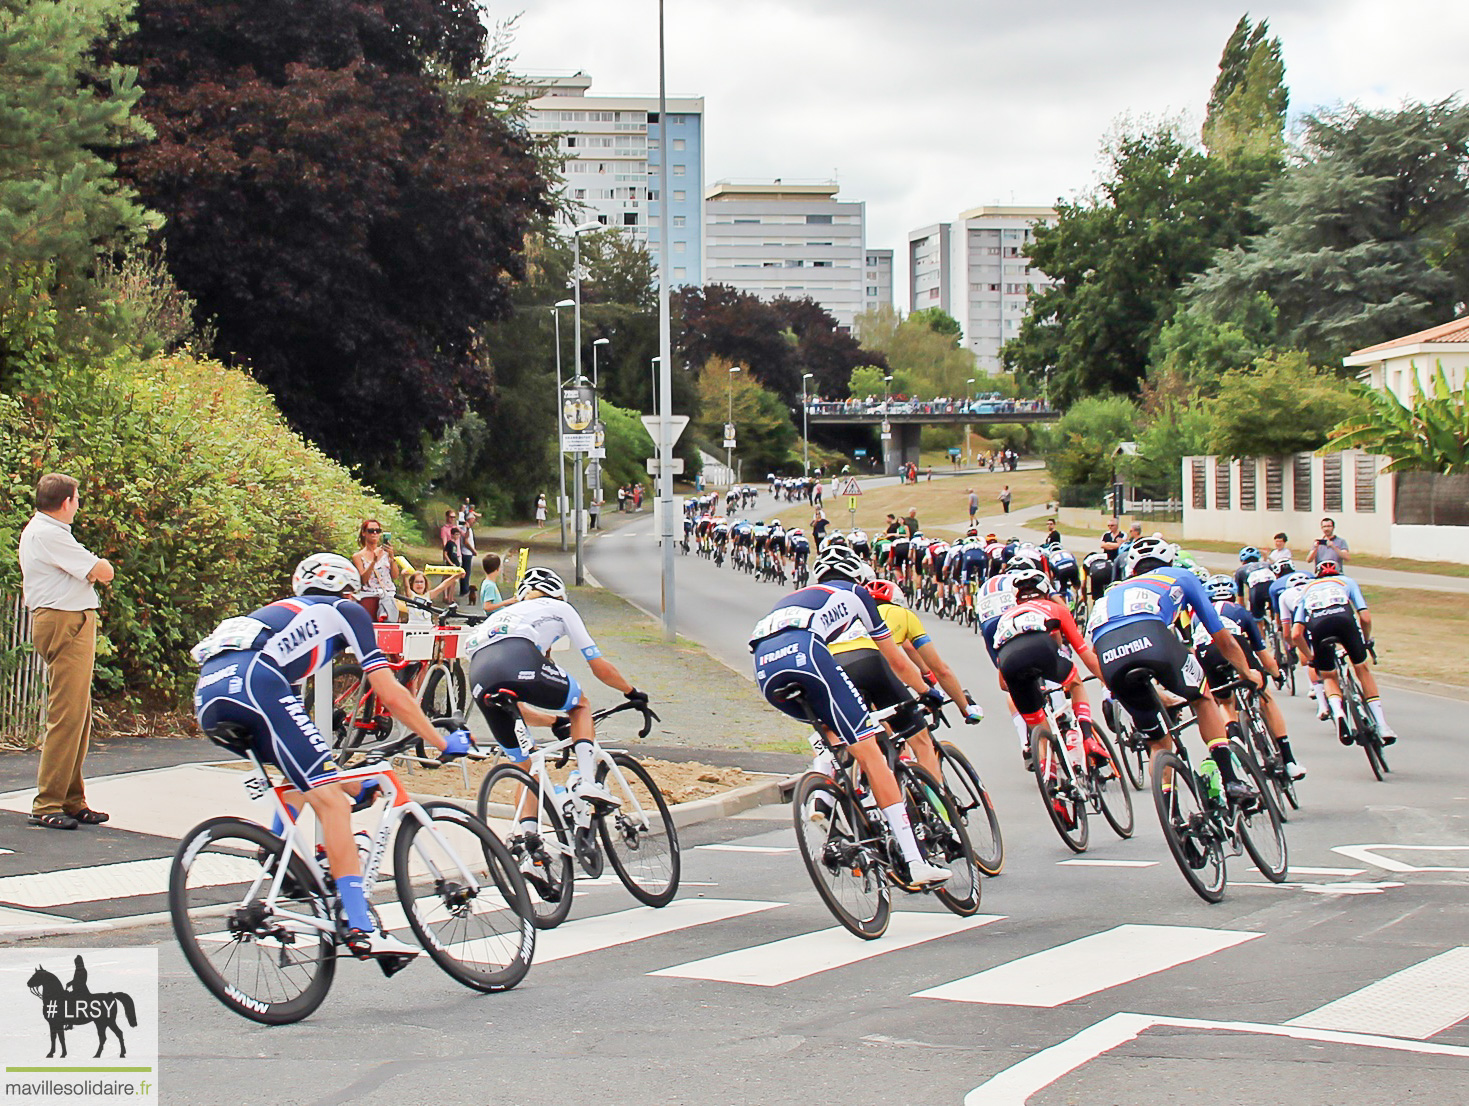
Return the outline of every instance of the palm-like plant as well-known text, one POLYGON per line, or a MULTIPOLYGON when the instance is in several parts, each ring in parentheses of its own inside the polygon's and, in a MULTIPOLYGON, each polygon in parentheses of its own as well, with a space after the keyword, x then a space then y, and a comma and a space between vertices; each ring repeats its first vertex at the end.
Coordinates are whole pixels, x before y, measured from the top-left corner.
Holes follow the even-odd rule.
POLYGON ((1391 391, 1363 388, 1368 405, 1365 414, 1342 422, 1332 432, 1325 449, 1359 448, 1391 458, 1383 472, 1422 471, 1449 474, 1469 472, 1469 405, 1466 401, 1466 389, 1450 390, 1441 362, 1431 377, 1431 394, 1425 394, 1421 381, 1415 378, 1412 407, 1405 406, 1391 391))

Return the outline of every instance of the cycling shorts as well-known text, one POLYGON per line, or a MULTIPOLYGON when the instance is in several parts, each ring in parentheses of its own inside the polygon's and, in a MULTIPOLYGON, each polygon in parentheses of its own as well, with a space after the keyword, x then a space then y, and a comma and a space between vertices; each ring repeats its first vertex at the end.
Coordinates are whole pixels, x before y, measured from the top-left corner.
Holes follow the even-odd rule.
POLYGON ((1272 581, 1252 585, 1249 591, 1249 606, 1250 612, 1258 621, 1266 618, 1271 609, 1269 593, 1272 581))
POLYGON ((1092 599, 1100 599, 1112 581, 1115 569, 1114 563, 1110 561, 1106 564, 1090 569, 1088 581, 1090 594, 1092 599))
POLYGON ((767 700, 781 712, 803 721, 808 719, 801 704, 780 699, 776 693, 795 685, 803 689, 806 704, 819 722, 832 730, 843 743, 850 745, 874 735, 880 729, 869 717, 867 707, 847 674, 820 640, 807 630, 789 629, 754 644, 757 686, 767 700))
POLYGON ((1148 683, 1150 677, 1168 691, 1191 702, 1203 698, 1204 673, 1196 657, 1160 620, 1140 620, 1097 634, 1094 643, 1104 681, 1114 697, 1136 717, 1152 717, 1156 712, 1156 704, 1148 683))
POLYGON ((856 555, 862 558, 867 558, 870 553, 870 545, 865 542, 853 542, 851 548, 856 555))
POLYGON ((1341 642, 1353 664, 1362 664, 1367 661, 1368 655, 1360 624, 1352 610, 1344 606, 1321 610, 1305 620, 1307 639, 1312 651, 1311 665, 1319 672, 1332 672, 1335 667, 1335 656, 1332 641, 1341 642))
MULTIPOLYGON (((1238 673, 1216 645, 1211 642, 1207 647, 1196 647, 1195 652, 1211 688, 1225 685, 1232 682, 1238 678, 1238 673)), ((1235 641, 1245 655, 1252 670, 1259 672, 1265 671, 1247 638, 1235 636, 1235 641)))
POLYGON ((894 706, 901 707, 891 718, 890 723, 895 730, 905 730, 922 721, 912 694, 896 675, 878 650, 872 647, 845 651, 835 658, 872 709, 881 710, 894 706))
POLYGON ((894 543, 889 550, 889 559, 891 566, 898 567, 905 565, 907 561, 910 547, 906 544, 901 545, 894 543))
POLYGON ((206 732, 218 723, 230 723, 247 728, 254 738, 254 751, 262 762, 277 765, 296 789, 303 792, 333 781, 339 772, 330 744, 311 720, 300 696, 274 663, 254 650, 224 652, 203 663, 194 696, 195 713, 201 728, 206 732))
POLYGON ((471 696, 478 703, 496 741, 507 750, 520 750, 515 730, 518 713, 489 702, 489 697, 500 690, 509 691, 521 702, 550 711, 568 711, 580 701, 582 692, 575 678, 551 661, 529 639, 508 637, 489 644, 475 652, 470 660, 468 676, 471 696))
POLYGON ((998 649, 997 665, 1017 711, 1023 715, 1031 715, 1044 709, 1046 695, 1042 680, 1064 685, 1070 682, 1076 674, 1075 662, 1061 650, 1049 633, 1034 631, 1023 633, 1007 642, 998 649))
POLYGON ((1081 585, 1080 568, 1079 563, 1073 562, 1058 568, 1053 566, 1052 570, 1055 583, 1059 586, 1069 587, 1079 589, 1081 585))

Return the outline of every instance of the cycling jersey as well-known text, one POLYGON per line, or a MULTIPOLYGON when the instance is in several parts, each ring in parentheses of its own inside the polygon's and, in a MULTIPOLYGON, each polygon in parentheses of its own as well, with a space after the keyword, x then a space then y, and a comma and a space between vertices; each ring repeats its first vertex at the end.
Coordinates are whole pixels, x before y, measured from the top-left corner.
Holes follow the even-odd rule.
POLYGON ((1003 575, 992 577, 983 583, 975 598, 975 612, 980 633, 992 661, 997 663, 997 649, 994 643, 994 633, 1001 616, 1017 603, 1012 582, 1008 576, 1003 575))
POLYGON ((502 608, 464 635, 460 651, 468 656, 491 644, 510 638, 520 638, 530 640, 542 654, 548 653, 555 642, 566 636, 588 661, 600 657, 600 651, 590 636, 580 616, 567 601, 543 596, 518 602, 502 608))
POLYGON ((987 563, 987 554, 984 548, 977 546, 970 546, 965 549, 959 566, 960 582, 967 584, 971 578, 983 578, 986 573, 987 563))
POLYGON ((1269 608, 1277 614, 1281 613, 1281 598, 1285 592, 1292 589, 1293 585, 1289 585, 1286 581, 1290 574, 1289 573, 1273 581, 1268 590, 1268 598, 1269 608))
POLYGON ((894 642, 899 645, 910 644, 917 648, 931 643, 931 639, 915 612, 898 604, 888 603, 878 603, 878 609, 892 635, 894 642))
POLYGON ((1073 649, 1080 650, 1086 648, 1086 643, 1070 612, 1063 604, 1049 597, 1041 597, 1018 602, 1001 613, 996 621, 993 637, 994 647, 998 649, 1022 634, 1058 630, 1073 649))
POLYGON ((350 651, 359 658, 364 674, 389 664, 378 648, 371 618, 362 604, 349 597, 310 595, 280 600, 259 609, 246 616, 227 619, 191 650, 191 656, 200 665, 223 653, 237 651, 257 651, 277 666, 288 682, 296 685, 325 665, 339 652, 350 651))
POLYGON ((1170 626, 1185 609, 1196 614, 1210 635, 1224 628, 1218 614, 1197 577, 1189 571, 1166 566, 1148 573, 1121 581, 1109 588, 1098 603, 1088 628, 1094 642, 1099 634, 1144 621, 1160 621, 1170 626))
MULTIPOLYGON (((1239 642, 1247 657, 1266 649, 1266 643, 1258 622, 1251 612, 1240 603, 1231 601, 1216 601, 1214 605, 1223 626, 1239 642)), ((1212 638, 1198 621, 1192 625, 1192 635, 1195 649, 1201 651, 1214 647, 1212 638)), ((1211 667, 1209 662, 1205 661, 1206 667, 1211 667)))
POLYGON ((890 639, 891 633, 867 590, 848 581, 834 580, 804 588, 790 594, 757 624, 750 639, 751 651, 765 638, 790 630, 805 630, 827 645, 840 641, 848 642, 848 647, 872 647, 876 641, 890 639))
POLYGON ((1344 575, 1337 575, 1312 580, 1300 586, 1300 594, 1294 610, 1294 622, 1299 623, 1307 622, 1325 613, 1340 610, 1360 611, 1366 609, 1367 605, 1359 587, 1353 579, 1344 575))

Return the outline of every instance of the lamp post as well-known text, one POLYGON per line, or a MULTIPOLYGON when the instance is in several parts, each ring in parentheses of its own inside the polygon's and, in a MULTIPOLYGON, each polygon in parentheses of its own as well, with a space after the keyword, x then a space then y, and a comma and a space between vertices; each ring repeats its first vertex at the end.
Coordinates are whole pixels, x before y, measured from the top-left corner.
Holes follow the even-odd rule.
MULTIPOLYGON (((966 468, 970 463, 971 452, 970 435, 970 424, 966 422, 963 427, 964 439, 964 454, 966 468)), ((974 400, 974 386, 977 378, 967 378, 969 399, 966 403, 966 412, 974 400)))
MULTIPOLYGON (((599 388, 598 367, 598 362, 597 353, 598 347, 603 347, 610 344, 610 340, 604 337, 595 340, 592 344, 593 366, 593 383, 594 391, 599 388)), ((599 404, 599 391, 596 398, 599 404)))
MULTIPOLYGON (((659 387, 658 368, 662 360, 661 356, 653 356, 650 362, 650 373, 652 389, 652 400, 651 413, 656 417, 658 413, 658 395, 659 387)), ((655 441, 654 446, 656 451, 659 443, 655 441)))
POLYGON ((565 481, 563 445, 561 431, 562 382, 561 367, 561 350, 559 328, 559 309, 576 306, 572 300, 562 300, 553 305, 551 309, 555 330, 555 361, 557 382, 554 408, 558 446, 558 471, 559 491, 557 511, 560 528, 560 545, 562 552, 566 551, 567 545, 564 509, 565 501, 565 481))
POLYGON ((806 381, 813 377, 814 373, 809 372, 802 375, 802 403, 803 425, 803 476, 809 480, 809 436, 808 405, 806 381))
POLYGON ((728 443, 731 439, 727 431, 733 427, 732 406, 733 374, 741 371, 741 366, 733 366, 728 369, 728 398, 726 428, 726 447, 727 459, 726 464, 730 487, 734 484, 734 471, 732 459, 732 447, 728 443))
MULTIPOLYGON (((574 311, 574 359, 576 384, 580 386, 585 382, 582 372, 581 283, 582 275, 579 256, 580 238, 583 233, 602 228, 602 223, 591 221, 573 227, 572 231, 574 255, 573 261, 574 311)), ((584 536, 583 502, 585 481, 584 476, 585 453, 577 450, 574 454, 575 567, 575 583, 580 587, 584 582, 583 542, 584 536)))
MULTIPOLYGON (((884 380, 883 421, 880 436, 882 443, 884 462, 884 470, 888 467, 887 462, 892 453, 893 441, 890 428, 890 396, 891 384, 894 378, 892 375, 885 375, 884 380)), ((895 462, 893 468, 897 467, 895 462)))

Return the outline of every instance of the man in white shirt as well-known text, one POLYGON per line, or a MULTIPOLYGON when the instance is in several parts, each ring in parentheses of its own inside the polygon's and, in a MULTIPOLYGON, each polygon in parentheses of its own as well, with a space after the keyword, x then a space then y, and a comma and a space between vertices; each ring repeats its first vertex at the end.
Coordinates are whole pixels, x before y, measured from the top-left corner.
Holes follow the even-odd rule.
POLYGON ((72 534, 71 525, 81 503, 76 479, 54 472, 39 479, 36 494, 37 512, 23 530, 19 544, 24 600, 31 613, 31 641, 47 665, 49 684, 47 728, 38 769, 37 792, 29 822, 44 828, 76 830, 79 824, 97 825, 108 820, 108 815, 88 808, 81 771, 90 739, 92 707, 91 690, 95 657, 97 595, 93 584, 113 581, 114 566, 86 550, 72 534))

